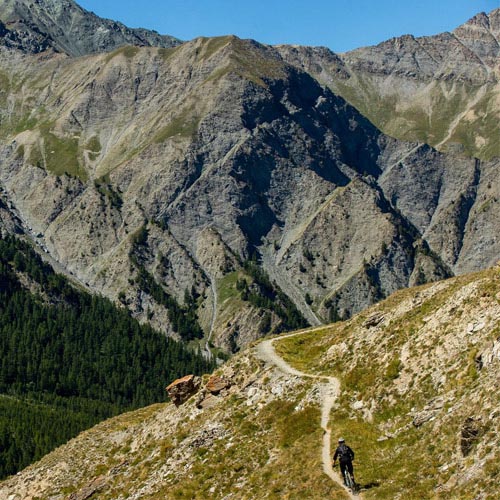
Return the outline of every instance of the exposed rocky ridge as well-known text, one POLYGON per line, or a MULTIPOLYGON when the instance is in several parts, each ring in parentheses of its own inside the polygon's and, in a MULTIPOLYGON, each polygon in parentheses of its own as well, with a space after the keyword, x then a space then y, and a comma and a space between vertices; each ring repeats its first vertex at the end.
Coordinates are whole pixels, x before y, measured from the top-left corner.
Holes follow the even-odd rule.
MULTIPOLYGON (((36 110, 47 109, 26 119, 33 121, 3 151, 5 162, 3 182, 14 204, 25 217, 34 235, 40 235, 42 245, 82 280, 116 298, 123 291, 128 304, 137 312, 152 313, 158 323, 165 323, 165 314, 130 283, 130 255, 133 236, 149 219, 147 249, 142 255, 143 264, 179 298, 194 285, 202 295, 209 284, 200 272, 195 256, 202 252, 207 227, 221 235, 223 254, 246 258, 271 230, 279 238, 279 224, 293 230, 307 213, 314 214, 330 191, 349 182, 356 169, 377 175, 380 170, 376 163, 379 132, 334 96, 323 91, 310 77, 284 65, 271 50, 253 43, 229 39, 197 40, 165 54, 158 49, 121 51, 85 61, 85 75, 82 80, 81 61, 55 57, 34 68, 36 110), (53 83, 42 97, 35 88, 47 85, 39 76, 42 66, 53 83), (61 100, 54 88, 67 89, 79 89, 61 100), (364 126, 357 131, 348 132, 348 121, 356 120, 364 126), (356 150, 365 141, 371 146, 356 159, 356 150), (50 156, 70 152, 58 165, 50 156), (49 129, 45 125, 51 116, 59 116, 49 129), (301 202, 308 189, 309 206, 301 202), (179 83, 173 74, 186 75, 179 83), (70 170, 71 176, 53 176, 70 170), (130 86, 130 79, 138 83, 137 89, 130 86), (271 78, 266 84, 259 75, 271 78), (236 55, 241 58, 234 67, 236 55)), ((6 118, 14 124, 23 118, 15 108, 6 118)), ((206 276, 217 276, 207 268, 206 276)), ((31 93, 26 84, 22 92, 31 93)))
MULTIPOLYGON (((406 497, 411 498, 495 498, 498 494, 498 447, 494 446, 499 424, 498 384, 500 307, 500 269, 495 269, 401 292, 346 322, 274 342, 275 349, 292 365, 309 374, 341 377, 341 396, 330 415, 333 436, 345 435, 356 452, 356 473, 365 499, 406 497)), ((213 378, 204 377, 201 391, 182 405, 162 404, 126 414, 96 426, 0 485, 0 495, 17 500, 80 498, 91 490, 105 498, 157 499, 182 497, 223 499, 293 498, 348 498, 323 472, 320 457, 323 431, 320 422, 321 381, 287 374, 261 362, 253 348, 232 358, 213 378)))
POLYGON ((346 65, 356 70, 377 74, 391 74, 405 76, 419 80, 427 80, 432 79, 462 81, 472 84, 483 84, 489 81, 497 82, 500 75, 498 71, 498 60, 500 56, 500 46, 498 41, 500 34, 500 9, 495 9, 490 14, 480 13, 452 32, 448 32, 437 35, 417 38, 411 35, 394 38, 376 46, 357 49, 341 56, 346 65))
POLYGON ((159 34, 153 31, 142 29, 131 29, 118 22, 100 18, 93 13, 85 10, 71 0, 3 0, 0 5, 0 38, 7 47, 14 47, 32 53, 39 53, 51 48, 59 52, 65 53, 71 56, 81 56, 101 52, 107 52, 124 45, 167 47, 178 45, 180 41, 173 37, 159 34))
POLYGON ((215 298, 228 274, 241 271, 241 263, 256 251, 266 255, 263 265, 286 294, 293 287, 296 304, 308 318, 313 312, 321 318, 351 314, 398 288, 493 264, 499 245, 493 231, 497 224, 498 202, 497 188, 484 180, 497 169, 497 165, 439 153, 426 146, 399 142, 385 136, 357 111, 305 73, 285 63, 274 49, 232 37, 194 40, 172 49, 125 47, 108 54, 79 59, 42 55, 35 57, 4 49, 1 63, 9 79, 0 110, 3 118, 0 179, 9 202, 23 215, 25 230, 71 273, 97 291, 122 300, 138 316, 173 334, 165 309, 137 286, 137 268, 130 259, 136 233, 145 227, 147 235, 140 262, 164 289, 182 303, 185 291, 194 289, 201 298, 199 314, 206 333, 215 328, 214 342, 228 349, 230 335, 237 335, 239 347, 259 336, 259 309, 244 307, 246 313, 239 315, 235 301, 218 303, 215 298), (493 229, 487 242, 480 228, 493 229), (440 231, 443 226, 454 228, 451 236, 440 231), (432 173, 433 193, 425 180, 432 173), (474 250, 480 238, 484 252, 474 250), (230 315, 241 320, 233 324, 230 315))
POLYGON ((420 38, 408 35, 391 39, 376 46, 361 48, 338 56, 325 48, 282 46, 277 48, 286 60, 306 70, 346 99, 386 133, 400 139, 425 142, 443 150, 460 143, 466 153, 486 159, 500 156, 498 141, 499 97, 499 58, 500 8, 486 14, 482 12, 452 32, 420 38))

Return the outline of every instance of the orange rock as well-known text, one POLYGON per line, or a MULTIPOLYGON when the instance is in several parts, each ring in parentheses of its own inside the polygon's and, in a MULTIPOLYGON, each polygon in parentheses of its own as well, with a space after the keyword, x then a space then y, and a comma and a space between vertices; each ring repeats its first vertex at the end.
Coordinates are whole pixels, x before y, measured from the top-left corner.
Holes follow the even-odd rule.
POLYGON ((197 392, 200 385, 200 378, 193 375, 188 375, 183 377, 172 382, 166 389, 170 398, 175 405, 178 406, 182 404, 190 398, 194 394, 197 392))
POLYGON ((207 390, 213 394, 217 394, 224 389, 230 387, 230 383, 226 378, 213 375, 212 375, 207 383, 206 388, 207 390))

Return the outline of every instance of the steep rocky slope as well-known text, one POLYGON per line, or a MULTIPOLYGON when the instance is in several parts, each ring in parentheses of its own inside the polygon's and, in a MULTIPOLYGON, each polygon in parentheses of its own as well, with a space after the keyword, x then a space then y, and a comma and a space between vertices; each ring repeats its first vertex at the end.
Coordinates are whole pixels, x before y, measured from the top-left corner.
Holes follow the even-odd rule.
POLYGON ((323 436, 320 408, 327 395, 325 381, 316 376, 339 376, 341 393, 327 418, 332 436, 345 435, 357 453, 356 466, 363 499, 419 498, 492 499, 498 496, 499 453, 497 444, 500 409, 498 386, 500 307, 500 267, 490 270, 400 292, 348 321, 274 341, 276 351, 301 372, 262 361, 258 345, 236 356, 209 381, 205 376, 202 390, 182 405, 161 404, 120 416, 91 429, 17 475, 0 484, 0 495, 7 498, 29 500, 36 498, 69 499, 96 498, 105 499, 208 498, 219 499, 298 498, 347 498, 347 493, 324 473, 321 455, 323 436))
MULTIPOLYGON (((130 258, 137 232, 145 227, 148 232, 140 262, 179 299, 194 286, 198 295, 209 294, 208 285, 221 272, 202 268, 207 243, 206 232, 209 227, 221 244, 212 247, 227 262, 246 259, 265 242, 271 244, 269 266, 281 265, 278 275, 288 277, 303 298, 307 292, 318 309, 323 298, 349 281, 353 297, 359 287, 367 288, 366 265, 376 268, 373 289, 358 299, 345 299, 344 312, 355 310, 390 291, 408 283, 416 262, 418 232, 392 208, 370 175, 378 176, 387 163, 405 156, 407 147, 384 137, 358 113, 306 75, 283 63, 275 52, 257 44, 230 37, 210 40, 200 39, 170 50, 129 48, 83 60, 57 56, 37 61, 20 53, 6 52, 6 67, 24 80, 20 88, 13 82, 6 95, 3 159, 2 180, 8 200, 21 212, 33 235, 58 261, 85 282, 110 296, 121 296, 137 313, 156 317, 158 326, 166 319, 157 305, 142 294, 132 281, 136 272, 130 258), (373 234, 358 230, 356 244, 360 248, 343 270, 334 270, 338 257, 348 252, 343 238, 334 239, 333 255, 316 271, 313 262, 303 256, 303 238, 325 235, 331 224, 342 227, 361 210, 371 211, 357 203, 367 201, 376 212, 372 221, 373 234), (335 208, 334 197, 345 208, 339 221, 337 212, 324 215, 335 208), (400 254, 403 268, 383 264, 400 254), (307 266, 302 283, 296 278, 299 265, 307 266), (356 203, 351 203, 350 196, 363 191, 356 203)), ((421 266, 423 280, 447 275, 439 259, 430 254, 419 258, 435 263, 421 266)), ((221 275, 238 269, 230 265, 221 275)), ((285 291, 290 285, 278 282, 285 291)))
POLYGON ((118 22, 100 18, 94 14, 83 9, 71 0, 3 0, 0 4, 0 34, 3 44, 9 47, 16 47, 28 52, 37 53, 42 52, 49 48, 73 56, 80 56, 94 53, 110 51, 124 45, 170 47, 180 44, 178 40, 170 36, 160 35, 156 32, 144 29, 131 29, 118 22))
POLYGON ((417 38, 411 35, 394 38, 376 46, 363 48, 337 55, 325 48, 295 47, 285 46, 278 48, 286 60, 306 70, 346 99, 387 134, 405 140, 425 142, 441 150, 449 150, 459 145, 465 153, 485 159, 500 156, 499 135, 500 100, 499 69, 500 8, 486 14, 482 12, 454 31, 432 36, 417 38))
POLYGON ((196 314, 207 338, 229 352, 266 333, 348 316, 397 289, 493 265, 500 251, 498 235, 498 161, 482 162, 451 153, 445 155, 419 143, 400 142, 384 135, 355 109, 308 74, 285 61, 276 49, 233 37, 201 38, 170 48, 125 46, 108 53, 77 58, 49 51, 33 54, 11 47, 0 47, 1 88, 0 97, 0 183, 7 228, 14 223, 69 274, 91 289, 126 304, 136 316, 173 335, 181 333, 172 318, 182 309, 192 319, 196 314), (267 276, 248 265, 253 258, 267 276))

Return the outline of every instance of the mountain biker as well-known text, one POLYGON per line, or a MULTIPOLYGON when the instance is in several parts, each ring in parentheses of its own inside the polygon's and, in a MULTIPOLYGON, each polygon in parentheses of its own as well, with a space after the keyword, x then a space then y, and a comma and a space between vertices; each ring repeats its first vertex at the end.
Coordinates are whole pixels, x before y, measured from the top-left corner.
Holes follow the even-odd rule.
POLYGON ((338 457, 339 461, 342 477, 347 487, 345 477, 345 470, 347 469, 351 475, 354 483, 354 477, 353 466, 352 462, 354 459, 354 452, 350 447, 345 444, 344 438, 339 438, 338 442, 338 446, 333 457, 333 466, 335 466, 338 457))

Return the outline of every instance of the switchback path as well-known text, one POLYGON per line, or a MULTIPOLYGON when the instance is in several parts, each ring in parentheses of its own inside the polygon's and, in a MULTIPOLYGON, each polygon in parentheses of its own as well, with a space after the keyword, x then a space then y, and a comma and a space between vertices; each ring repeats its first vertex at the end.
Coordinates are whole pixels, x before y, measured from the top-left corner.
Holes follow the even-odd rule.
POLYGON ((331 446, 331 432, 328 425, 331 410, 340 392, 340 384, 338 378, 318 375, 314 375, 299 371, 291 366, 282 358, 277 354, 274 348, 273 343, 280 340, 309 333, 316 331, 322 330, 326 327, 322 326, 306 330, 302 330, 291 334, 285 335, 261 342, 256 347, 257 356, 264 361, 274 365, 284 373, 296 376, 324 381, 320 388, 321 410, 321 426, 324 431, 321 455, 322 453, 323 470, 330 478, 344 489, 351 499, 360 499, 359 495, 355 496, 343 485, 343 481, 339 475, 334 472, 331 463, 332 459, 331 446))

